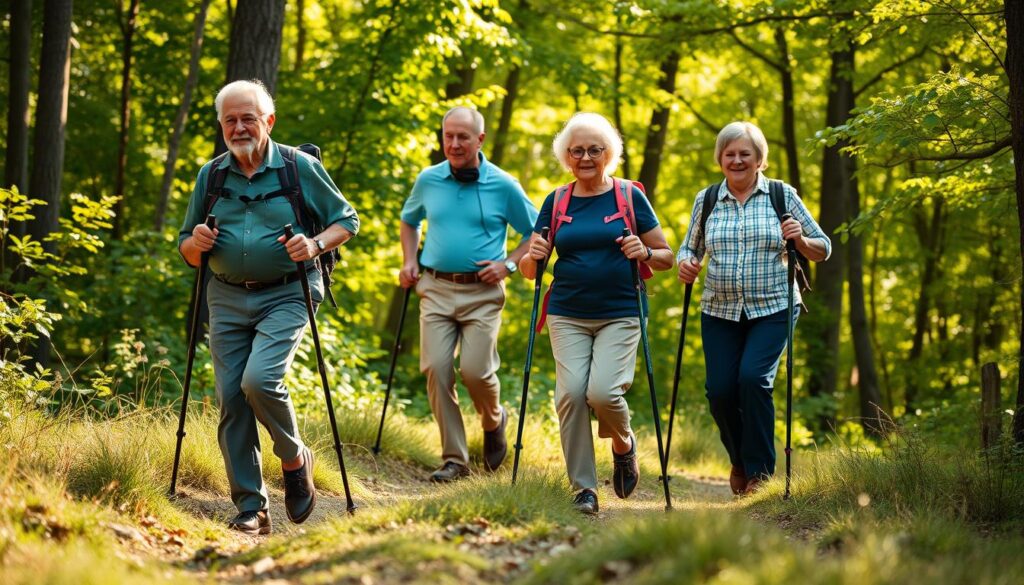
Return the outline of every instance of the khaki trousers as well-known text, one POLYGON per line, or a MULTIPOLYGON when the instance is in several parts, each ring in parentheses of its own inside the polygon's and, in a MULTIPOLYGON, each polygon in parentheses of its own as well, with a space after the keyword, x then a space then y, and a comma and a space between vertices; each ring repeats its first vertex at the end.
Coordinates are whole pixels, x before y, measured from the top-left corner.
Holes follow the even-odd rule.
POLYGON ((623 443, 629 443, 631 434, 629 410, 624 395, 633 381, 640 330, 638 318, 633 317, 593 320, 551 315, 547 321, 556 368, 555 404, 560 424, 560 436, 569 478, 574 490, 597 488, 597 477, 590 414, 592 408, 598 420, 598 436, 602 438, 616 438, 623 443))
POLYGON ((443 461, 468 466, 469 460, 466 435, 456 389, 454 358, 459 354, 459 372, 482 422, 482 427, 489 430, 497 427, 501 422, 500 385, 497 374, 500 363, 497 347, 497 340, 505 298, 505 282, 490 286, 485 283, 459 284, 436 278, 425 272, 415 287, 420 300, 420 369, 426 374, 429 401, 440 430, 443 461))

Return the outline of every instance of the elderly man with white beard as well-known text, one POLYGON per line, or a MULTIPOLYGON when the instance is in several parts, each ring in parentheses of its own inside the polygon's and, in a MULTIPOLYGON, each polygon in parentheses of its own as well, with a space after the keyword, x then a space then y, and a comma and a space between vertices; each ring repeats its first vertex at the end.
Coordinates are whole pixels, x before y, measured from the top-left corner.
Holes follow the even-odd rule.
POLYGON ((202 254, 209 253, 209 265, 214 275, 207 292, 210 320, 210 343, 220 415, 218 437, 237 514, 229 523, 230 528, 248 534, 268 534, 271 530, 268 495, 262 476, 258 423, 269 429, 274 452, 282 461, 287 517, 296 524, 307 520, 316 502, 312 453, 300 439, 293 405, 283 381, 309 320, 295 263, 304 261, 314 303, 322 302, 325 288, 315 258, 343 244, 357 232, 360 220, 318 160, 295 149, 269 139, 276 120, 274 101, 260 81, 235 81, 222 88, 216 98, 216 110, 228 152, 205 164, 200 170, 179 237, 179 252, 190 266, 199 266, 202 254), (288 223, 296 226, 296 234, 285 242, 282 229, 288 223), (217 217, 217 227, 208 228, 205 221, 211 213, 217 217), (311 225, 327 226, 318 233, 309 233, 311 225), (306 213, 313 222, 295 216, 306 213))

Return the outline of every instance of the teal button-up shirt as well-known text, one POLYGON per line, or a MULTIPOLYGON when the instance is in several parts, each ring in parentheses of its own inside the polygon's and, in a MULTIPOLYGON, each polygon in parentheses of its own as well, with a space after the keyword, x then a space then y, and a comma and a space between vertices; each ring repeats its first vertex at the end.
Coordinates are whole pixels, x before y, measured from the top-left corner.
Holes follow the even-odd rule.
MULTIPOLYGON (((738 322, 744 312, 749 320, 783 311, 788 305, 787 271, 785 242, 782 237, 781 224, 770 200, 768 179, 759 173, 758 187, 742 205, 730 192, 726 181, 722 182, 718 192, 718 200, 706 223, 706 234, 699 233, 705 188, 695 198, 688 230, 677 255, 677 262, 684 262, 694 258, 703 259, 707 252, 708 260, 701 303, 702 311, 712 316, 738 322)), ((801 225, 804 237, 822 240, 826 250, 826 259, 831 252, 831 242, 812 216, 792 186, 784 184, 785 207, 801 225)), ((801 303, 800 291, 795 289, 795 303, 801 303)))
MULTIPOLYGON (((296 234, 305 233, 286 197, 277 197, 267 200, 262 197, 281 189, 277 169, 286 165, 276 143, 269 141, 267 157, 250 180, 243 174, 230 153, 218 166, 229 170, 224 183, 225 193, 219 197, 212 211, 217 218, 218 237, 210 255, 210 269, 229 282, 269 281, 281 278, 295 271, 295 264, 289 257, 283 244, 277 241, 285 224, 292 224, 296 234)), ((356 211, 342 195, 319 161, 296 150, 297 171, 306 205, 321 221, 324 226, 339 224, 355 235, 359 229, 359 221, 356 211)), ((195 226, 205 220, 207 185, 213 161, 200 169, 179 236, 178 246, 191 235, 195 226)))
POLYGON ((425 218, 429 226, 421 260, 423 266, 446 272, 475 272, 483 269, 475 262, 486 260, 500 260, 505 258, 509 224, 523 237, 531 232, 537 217, 537 211, 517 180, 490 162, 480 153, 479 180, 471 183, 459 183, 452 174, 450 163, 445 161, 423 170, 418 177, 401 213, 401 221, 417 229, 425 218))

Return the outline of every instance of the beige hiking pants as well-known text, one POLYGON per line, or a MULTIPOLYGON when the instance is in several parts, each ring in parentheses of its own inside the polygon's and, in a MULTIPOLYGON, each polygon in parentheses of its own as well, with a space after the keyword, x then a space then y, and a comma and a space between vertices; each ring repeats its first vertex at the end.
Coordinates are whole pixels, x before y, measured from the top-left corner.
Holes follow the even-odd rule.
POLYGON ((425 272, 415 287, 420 300, 420 369, 426 374, 429 401, 440 430, 443 461, 468 466, 469 460, 465 430, 456 390, 454 359, 459 354, 459 372, 481 420, 483 429, 495 429, 501 422, 500 385, 496 373, 500 365, 497 340, 505 298, 505 283, 490 285, 485 283, 459 284, 436 278, 425 272))
POLYGON ((640 331, 638 318, 633 317, 593 320, 550 315, 547 322, 556 368, 555 404, 560 424, 560 436, 569 478, 574 490, 598 487, 590 415, 591 408, 598 419, 598 436, 602 438, 616 437, 621 443, 629 443, 631 434, 629 409, 623 396, 633 381, 640 331))

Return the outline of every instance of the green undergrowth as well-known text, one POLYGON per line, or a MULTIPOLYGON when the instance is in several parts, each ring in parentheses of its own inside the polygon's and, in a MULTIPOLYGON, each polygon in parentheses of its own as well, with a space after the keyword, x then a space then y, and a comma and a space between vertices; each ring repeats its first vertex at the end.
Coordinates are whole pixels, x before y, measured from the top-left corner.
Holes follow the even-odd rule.
POLYGON ((891 530, 887 527, 849 532, 843 539, 841 549, 825 555, 814 547, 787 537, 781 530, 754 522, 738 512, 677 512, 669 516, 626 521, 592 542, 538 567, 522 581, 529 584, 650 583, 737 583, 880 584, 925 583, 1018 584, 1024 575, 1024 561, 1019 557, 1020 542, 980 540, 964 532, 963 527, 924 522, 891 530))
POLYGON ((1004 443, 993 449, 981 452, 966 448, 940 448, 911 433, 893 434, 882 450, 870 451, 855 448, 841 447, 808 454, 797 460, 789 500, 783 500, 784 484, 779 478, 751 502, 753 509, 784 520, 795 527, 827 529, 838 517, 863 516, 872 521, 907 521, 921 517, 933 517, 964 524, 978 531, 1021 532, 1024 527, 1024 452, 1010 443, 1004 443))
MULTIPOLYGON (((138 410, 107 420, 80 412, 53 415, 8 404, 0 438, 9 456, 0 465, 0 563, 5 583, 142 583, 281 579, 297 583, 372 582, 681 583, 897 583, 922 580, 939 583, 1015 583, 1023 580, 1024 477, 1020 454, 1007 444, 986 453, 935 449, 912 434, 897 435, 879 450, 840 447, 796 454, 792 498, 784 502, 781 476, 751 499, 730 500, 721 483, 698 486, 701 473, 724 476, 724 462, 707 430, 686 421, 675 429, 671 474, 676 512, 662 513, 656 440, 650 427, 637 426, 642 483, 633 499, 620 504, 607 485, 599 487, 603 515, 595 520, 574 511, 554 418, 532 415, 526 421, 517 483, 510 483, 516 418, 509 418, 509 461, 495 474, 483 473, 478 459, 483 433, 466 414, 473 473, 469 479, 438 487, 422 480, 438 462, 436 423, 399 414, 389 417, 380 456, 370 454, 376 435, 376 414, 337 413, 354 498, 361 507, 354 516, 340 512, 341 485, 329 427, 324 420, 301 420, 303 437, 319 455, 314 480, 335 512, 295 530, 278 517, 274 536, 243 540, 225 530, 221 513, 198 512, 194 504, 166 497, 178 419, 172 410, 138 410), (196 550, 216 550, 208 560, 195 561, 196 550)), ((187 419, 178 487, 183 494, 228 503, 228 489, 216 436, 217 414, 197 404, 187 419)), ((280 489, 280 463, 262 434, 264 472, 270 487, 280 489)), ((607 440, 595 444, 600 479, 611 477, 611 455, 607 440)))

